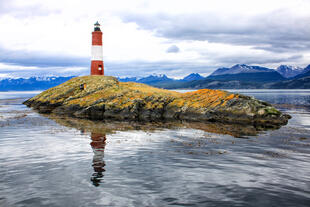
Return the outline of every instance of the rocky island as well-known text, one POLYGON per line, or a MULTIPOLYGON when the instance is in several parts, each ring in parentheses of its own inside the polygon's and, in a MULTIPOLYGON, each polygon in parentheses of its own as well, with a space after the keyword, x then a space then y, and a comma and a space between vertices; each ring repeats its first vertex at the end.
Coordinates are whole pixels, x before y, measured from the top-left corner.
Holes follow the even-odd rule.
POLYGON ((72 117, 96 120, 105 120, 109 119, 120 120, 152 121, 180 120, 202 122, 215 122, 251 125, 265 127, 278 127, 286 124, 290 116, 282 113, 268 103, 255 99, 251 97, 220 90, 203 89, 192 92, 182 93, 152 87, 144 84, 129 82, 119 82, 116 78, 108 76, 86 76, 74 78, 58 86, 51 88, 24 102, 24 104, 37 110, 42 113, 50 113, 72 117))

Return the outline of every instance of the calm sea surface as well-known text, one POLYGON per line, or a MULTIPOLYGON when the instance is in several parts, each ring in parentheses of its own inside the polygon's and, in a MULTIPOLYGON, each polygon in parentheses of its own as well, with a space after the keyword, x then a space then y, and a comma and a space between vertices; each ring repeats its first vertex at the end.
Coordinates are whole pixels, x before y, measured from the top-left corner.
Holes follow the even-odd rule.
POLYGON ((143 124, 139 123, 97 122, 44 115, 39 114, 20 103, 39 92, 0 92, 0 206, 105 206, 269 206, 310 206, 310 90, 234 90, 233 92, 249 95, 272 103, 293 117, 286 126, 270 131, 258 131, 252 127, 243 127, 231 125, 188 123, 143 124))

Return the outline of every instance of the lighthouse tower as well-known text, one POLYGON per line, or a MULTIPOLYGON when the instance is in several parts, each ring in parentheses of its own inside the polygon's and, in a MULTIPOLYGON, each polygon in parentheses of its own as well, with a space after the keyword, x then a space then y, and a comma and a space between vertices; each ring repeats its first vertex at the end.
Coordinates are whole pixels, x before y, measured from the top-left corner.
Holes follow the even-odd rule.
POLYGON ((104 75, 103 55, 102 44, 102 33, 100 29, 100 25, 97 20, 97 22, 94 25, 94 30, 92 33, 92 39, 91 58, 91 75, 104 75))

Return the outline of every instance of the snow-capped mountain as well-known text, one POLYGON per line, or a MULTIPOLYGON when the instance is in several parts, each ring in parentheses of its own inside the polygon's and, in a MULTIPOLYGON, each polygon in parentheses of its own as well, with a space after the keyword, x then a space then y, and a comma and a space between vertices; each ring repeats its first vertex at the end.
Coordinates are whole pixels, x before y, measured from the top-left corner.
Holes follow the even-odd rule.
POLYGON ((287 78, 291 78, 296 76, 304 72, 304 69, 300 67, 291 66, 287 65, 281 65, 275 70, 278 72, 284 77, 287 78))
POLYGON ((208 79, 221 80, 226 80, 247 81, 266 82, 275 81, 280 81, 286 79, 276 71, 272 69, 267 68, 258 66, 251 66, 243 64, 237 64, 230 68, 220 68, 215 71, 209 76, 207 77, 208 79))
POLYGON ((75 76, 63 77, 57 77, 54 76, 50 77, 41 77, 21 78, 15 78, 17 79, 10 78, 4 79, 0 81, 0 91, 15 91, 36 90, 42 90, 50 88, 60 84, 74 77, 75 76))
POLYGON ((158 74, 160 75, 155 74, 140 78, 136 77, 132 77, 118 78, 119 81, 124 82, 135 82, 148 84, 152 85, 161 82, 174 81, 174 79, 170 78, 163 74, 158 74))
POLYGON ((142 83, 149 83, 163 81, 169 81, 174 79, 169 78, 165 75, 163 74, 159 74, 161 75, 152 75, 138 79, 137 82, 142 83))
POLYGON ((305 68, 304 69, 302 73, 308 73, 310 70, 310 64, 305 68))
POLYGON ((305 68, 304 68, 302 73, 294 77, 294 79, 298 79, 306 77, 310 77, 310 65, 309 65, 305 68))
POLYGON ((220 68, 213 72, 210 76, 224 75, 231 74, 247 73, 251 73, 268 72, 274 72, 273 70, 268 68, 257 66, 251 66, 243 64, 238 64, 236 65, 235 65, 230 68, 220 68))

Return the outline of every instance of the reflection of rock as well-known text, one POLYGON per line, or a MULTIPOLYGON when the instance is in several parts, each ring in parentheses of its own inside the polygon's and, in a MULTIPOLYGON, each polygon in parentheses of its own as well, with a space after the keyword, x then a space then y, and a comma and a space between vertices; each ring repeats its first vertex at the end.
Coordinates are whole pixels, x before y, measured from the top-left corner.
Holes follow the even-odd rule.
POLYGON ((60 124, 68 127, 72 127, 77 129, 99 134, 106 134, 113 133, 116 131, 122 131, 137 130, 150 131, 163 129, 170 128, 168 129, 189 128, 198 129, 207 132, 221 134, 225 134, 230 135, 235 137, 252 136, 256 135, 259 131, 268 130, 264 128, 257 127, 250 125, 226 124, 214 122, 203 123, 199 122, 186 122, 182 121, 168 122, 157 122, 147 123, 135 122, 105 121, 95 121, 84 119, 80 119, 69 117, 60 116, 54 115, 50 115, 46 114, 45 116, 54 120, 60 124))
POLYGON ((160 89, 141 84, 128 82, 126 83, 119 82, 116 78, 105 76, 87 76, 74 78, 58 86, 45 91, 23 103, 38 110, 41 112, 58 114, 94 120, 105 120, 109 119, 122 120, 148 121, 181 120, 203 122, 217 122, 235 124, 237 123, 258 126, 277 126, 286 124, 289 116, 281 113, 269 104, 247 96, 235 94, 220 90, 202 89, 194 92, 182 93, 160 89), (79 85, 85 83, 88 87, 84 90, 80 90, 79 85))
POLYGON ((213 123, 207 123, 209 124, 203 123, 184 123, 187 127, 192 128, 199 129, 207 132, 219 134, 225 134, 230 135, 236 137, 253 136, 257 135, 258 132, 264 130, 263 128, 255 128, 254 126, 248 125, 227 124, 213 123))
POLYGON ((95 133, 91 133, 91 140, 92 140, 91 144, 90 144, 93 150, 94 154, 93 158, 93 162, 92 167, 93 165, 94 173, 92 174, 91 181, 92 181, 94 186, 99 186, 100 183, 104 175, 103 173, 105 172, 105 162, 103 158, 104 158, 104 151, 106 143, 106 135, 99 134, 95 133))

